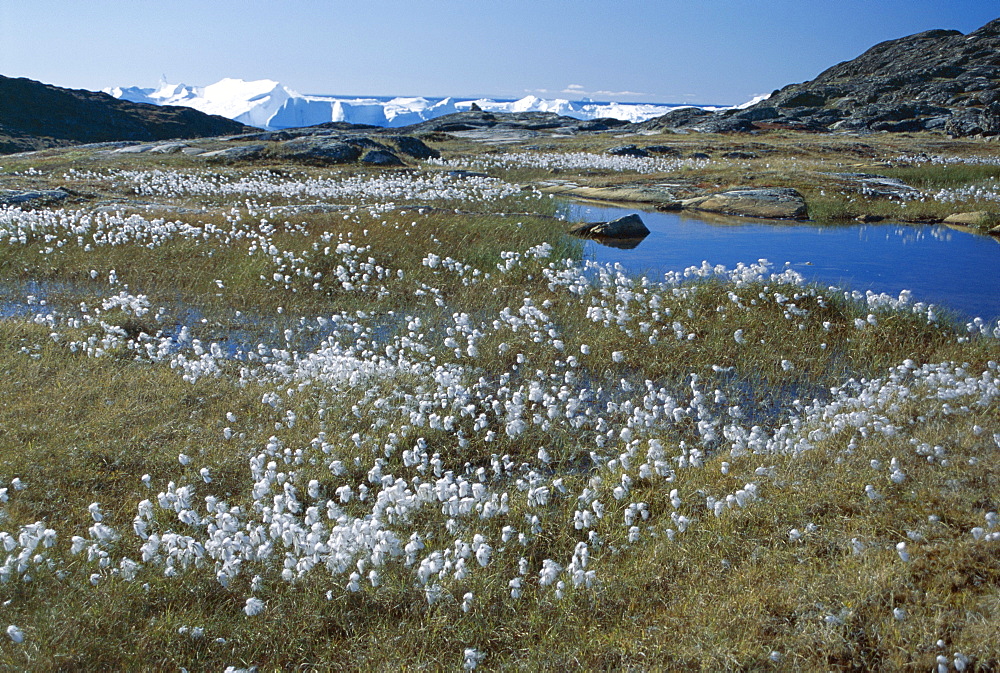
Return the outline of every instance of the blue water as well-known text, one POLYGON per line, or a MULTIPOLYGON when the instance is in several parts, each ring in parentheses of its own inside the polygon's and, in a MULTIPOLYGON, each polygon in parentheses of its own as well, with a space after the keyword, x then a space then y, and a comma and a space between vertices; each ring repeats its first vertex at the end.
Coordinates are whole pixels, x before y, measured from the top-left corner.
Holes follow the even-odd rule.
POLYGON ((565 214, 570 221, 607 221, 637 211, 652 233, 634 249, 618 249, 587 240, 584 253, 588 259, 604 263, 619 262, 631 273, 659 277, 668 270, 678 271, 704 261, 733 268, 739 262, 752 263, 762 258, 774 263, 778 269, 786 262, 809 280, 863 292, 869 290, 895 296, 905 289, 913 292, 913 300, 935 304, 957 312, 961 318, 981 317, 988 320, 1000 319, 1000 241, 992 237, 976 235, 938 225, 874 224, 824 225, 738 218, 703 219, 676 212, 666 213, 568 203, 565 214))

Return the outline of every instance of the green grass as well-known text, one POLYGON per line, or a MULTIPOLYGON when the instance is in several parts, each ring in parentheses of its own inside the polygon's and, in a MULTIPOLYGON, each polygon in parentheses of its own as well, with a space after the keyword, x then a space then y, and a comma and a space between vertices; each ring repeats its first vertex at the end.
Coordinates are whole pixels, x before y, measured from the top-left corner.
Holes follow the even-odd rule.
POLYGON ((912 186, 922 189, 935 189, 961 186, 969 184, 977 184, 1000 179, 1000 166, 992 165, 958 164, 924 164, 920 165, 892 167, 885 170, 884 175, 897 178, 912 186))

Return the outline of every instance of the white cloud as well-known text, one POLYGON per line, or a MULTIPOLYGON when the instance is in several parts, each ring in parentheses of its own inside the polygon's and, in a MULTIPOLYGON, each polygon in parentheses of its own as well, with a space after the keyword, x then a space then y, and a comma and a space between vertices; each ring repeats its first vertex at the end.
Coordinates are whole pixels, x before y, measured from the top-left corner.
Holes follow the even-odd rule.
POLYGON ((592 92, 593 94, 618 97, 627 96, 634 96, 643 97, 650 96, 653 94, 639 92, 627 91, 623 91, 617 92, 600 90, 602 91, 598 91, 592 92))
MULTIPOLYGON (((653 94, 631 91, 589 90, 582 85, 578 84, 570 84, 558 92, 558 93, 581 97, 593 97, 595 96, 613 98, 630 97, 652 97, 653 94)), ((548 93, 548 91, 538 89, 537 92, 548 93)))
POLYGON ((658 98, 657 94, 626 90, 622 91, 600 90, 589 90, 579 84, 570 84, 559 90, 541 88, 533 89, 525 89, 525 93, 543 96, 563 95, 573 99, 581 99, 588 98, 600 100, 629 99, 643 99, 658 98))

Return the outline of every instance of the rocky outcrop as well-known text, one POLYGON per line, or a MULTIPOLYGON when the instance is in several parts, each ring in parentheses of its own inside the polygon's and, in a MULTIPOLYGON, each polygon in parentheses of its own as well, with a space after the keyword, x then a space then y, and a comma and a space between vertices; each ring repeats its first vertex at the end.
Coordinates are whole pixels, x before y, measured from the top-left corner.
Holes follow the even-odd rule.
POLYGON ((776 91, 766 100, 744 110, 730 110, 714 114, 677 110, 638 126, 653 130, 680 129, 718 133, 776 129, 790 129, 806 131, 909 132, 928 130, 943 131, 954 137, 1000 136, 1000 18, 967 35, 953 30, 932 30, 878 44, 856 58, 831 67, 811 81, 790 85, 776 91))
POLYGON ((415 137, 402 135, 393 135, 384 137, 381 139, 394 146, 398 152, 415 159, 421 160, 425 160, 433 158, 440 158, 440 152, 428 146, 421 140, 415 137))
POLYGON ((405 164, 394 154, 388 150, 378 149, 371 149, 361 157, 361 163, 376 166, 380 166, 384 167, 391 166, 404 166, 405 164))
POLYGON ((239 146, 202 153, 198 157, 206 160, 225 163, 256 160, 264 156, 266 146, 257 144, 239 146))
POLYGON ((700 121, 704 121, 708 118, 714 117, 713 113, 699 108, 692 107, 690 108, 679 108, 671 111, 661 116, 648 120, 637 125, 641 130, 657 131, 682 128, 691 126, 700 121))
POLYGON ((765 188, 740 188, 714 194, 687 199, 681 202, 681 206, 686 209, 699 210, 721 214, 760 218, 781 219, 806 219, 808 215, 805 200, 797 190, 788 188, 763 187, 765 188))
POLYGON ((974 211, 972 212, 963 212, 951 214, 943 220, 944 224, 975 227, 980 227, 988 223, 990 219, 990 214, 986 211, 974 211))
POLYGON ((837 189, 860 194, 866 198, 874 198, 879 199, 890 198, 909 199, 922 197, 921 191, 896 178, 872 174, 852 172, 828 172, 819 174, 836 179, 831 185, 836 185, 837 189))
POLYGON ((361 155, 362 149, 355 144, 349 144, 338 137, 326 138, 303 137, 290 140, 280 144, 276 152, 279 157, 295 162, 313 165, 329 165, 349 163, 355 162, 361 155))
MULTIPOLYGON (((232 147, 210 150, 198 149, 201 158, 212 161, 234 162, 239 161, 276 160, 316 166, 325 166, 356 163, 387 167, 405 165, 401 156, 419 160, 438 157, 439 153, 417 138, 399 135, 379 136, 378 141, 366 135, 304 129, 280 134, 250 134, 217 140, 241 143, 232 147), (263 138, 272 141, 267 144, 240 142, 263 138)), ((122 148, 114 151, 127 153, 136 152, 178 151, 189 153, 196 148, 163 145, 156 147, 147 145, 122 148)))
POLYGON ((223 117, 208 115, 190 108, 139 104, 117 99, 104 93, 60 88, 24 78, 11 78, 0 76, 0 154, 88 143, 127 140, 147 142, 181 138, 209 137, 244 132, 250 128, 223 117))
POLYGON ((605 153, 616 156, 627 156, 632 157, 647 158, 651 156, 650 152, 641 148, 634 144, 629 144, 608 149, 605 153))
POLYGON ((553 133, 561 135, 574 135, 579 133, 598 132, 629 126, 627 121, 603 118, 586 121, 547 112, 530 112, 494 113, 479 111, 465 111, 442 116, 410 126, 393 129, 397 133, 422 136, 428 134, 448 133, 479 140, 487 140, 493 136, 501 140, 514 137, 528 138, 543 132, 553 133))
POLYGON ((681 199, 703 192, 688 185, 675 183, 622 185, 614 186, 586 186, 567 181, 549 180, 537 184, 538 188, 546 193, 576 198, 620 203, 622 202, 644 204, 654 207, 658 210, 680 210, 681 199))
POLYGON ((665 145, 652 145, 642 148, 648 153, 658 155, 675 157, 679 157, 681 153, 679 150, 673 147, 665 145))
POLYGON ((62 189, 48 190, 34 190, 0 189, 0 206, 30 206, 43 205, 47 206, 66 199, 70 194, 62 189))
POLYGON ((440 157, 440 153, 431 148, 418 138, 399 135, 381 136, 376 140, 366 135, 316 135, 302 136, 280 143, 273 151, 274 155, 286 160, 315 165, 326 165, 350 163, 358 161, 364 164, 379 166, 401 166, 406 165, 399 155, 421 160, 440 157))

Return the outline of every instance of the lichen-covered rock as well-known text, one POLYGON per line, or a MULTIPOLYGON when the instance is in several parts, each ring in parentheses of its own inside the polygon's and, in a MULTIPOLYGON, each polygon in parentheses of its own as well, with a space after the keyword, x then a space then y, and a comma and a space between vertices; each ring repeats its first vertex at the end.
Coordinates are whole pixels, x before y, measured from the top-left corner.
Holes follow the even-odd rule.
POLYGON ((965 212, 955 213, 950 215, 944 219, 944 224, 950 224, 966 226, 972 226, 976 227, 981 226, 989 221, 990 214, 986 211, 975 211, 971 212, 965 212))
POLYGON ((642 184, 601 187, 597 186, 583 186, 567 181, 548 181, 537 184, 540 190, 547 193, 591 200, 647 204, 661 211, 680 210, 680 199, 702 193, 702 190, 684 184, 642 184))
POLYGON ((251 161, 262 157, 265 151, 265 145, 246 145, 202 153, 197 157, 211 161, 222 162, 251 161))
POLYGON ((135 144, 111 150, 116 154, 138 154, 147 152, 153 149, 154 145, 144 144, 135 144))
POLYGON ((685 209, 700 210, 729 215, 775 219, 806 219, 808 215, 805 200, 797 190, 789 188, 762 187, 764 188, 744 188, 683 200, 680 205, 685 209))
POLYGON ((182 152, 184 149, 188 148, 188 145, 184 143, 166 143, 152 147, 149 151, 153 153, 164 154, 173 154, 182 152))

